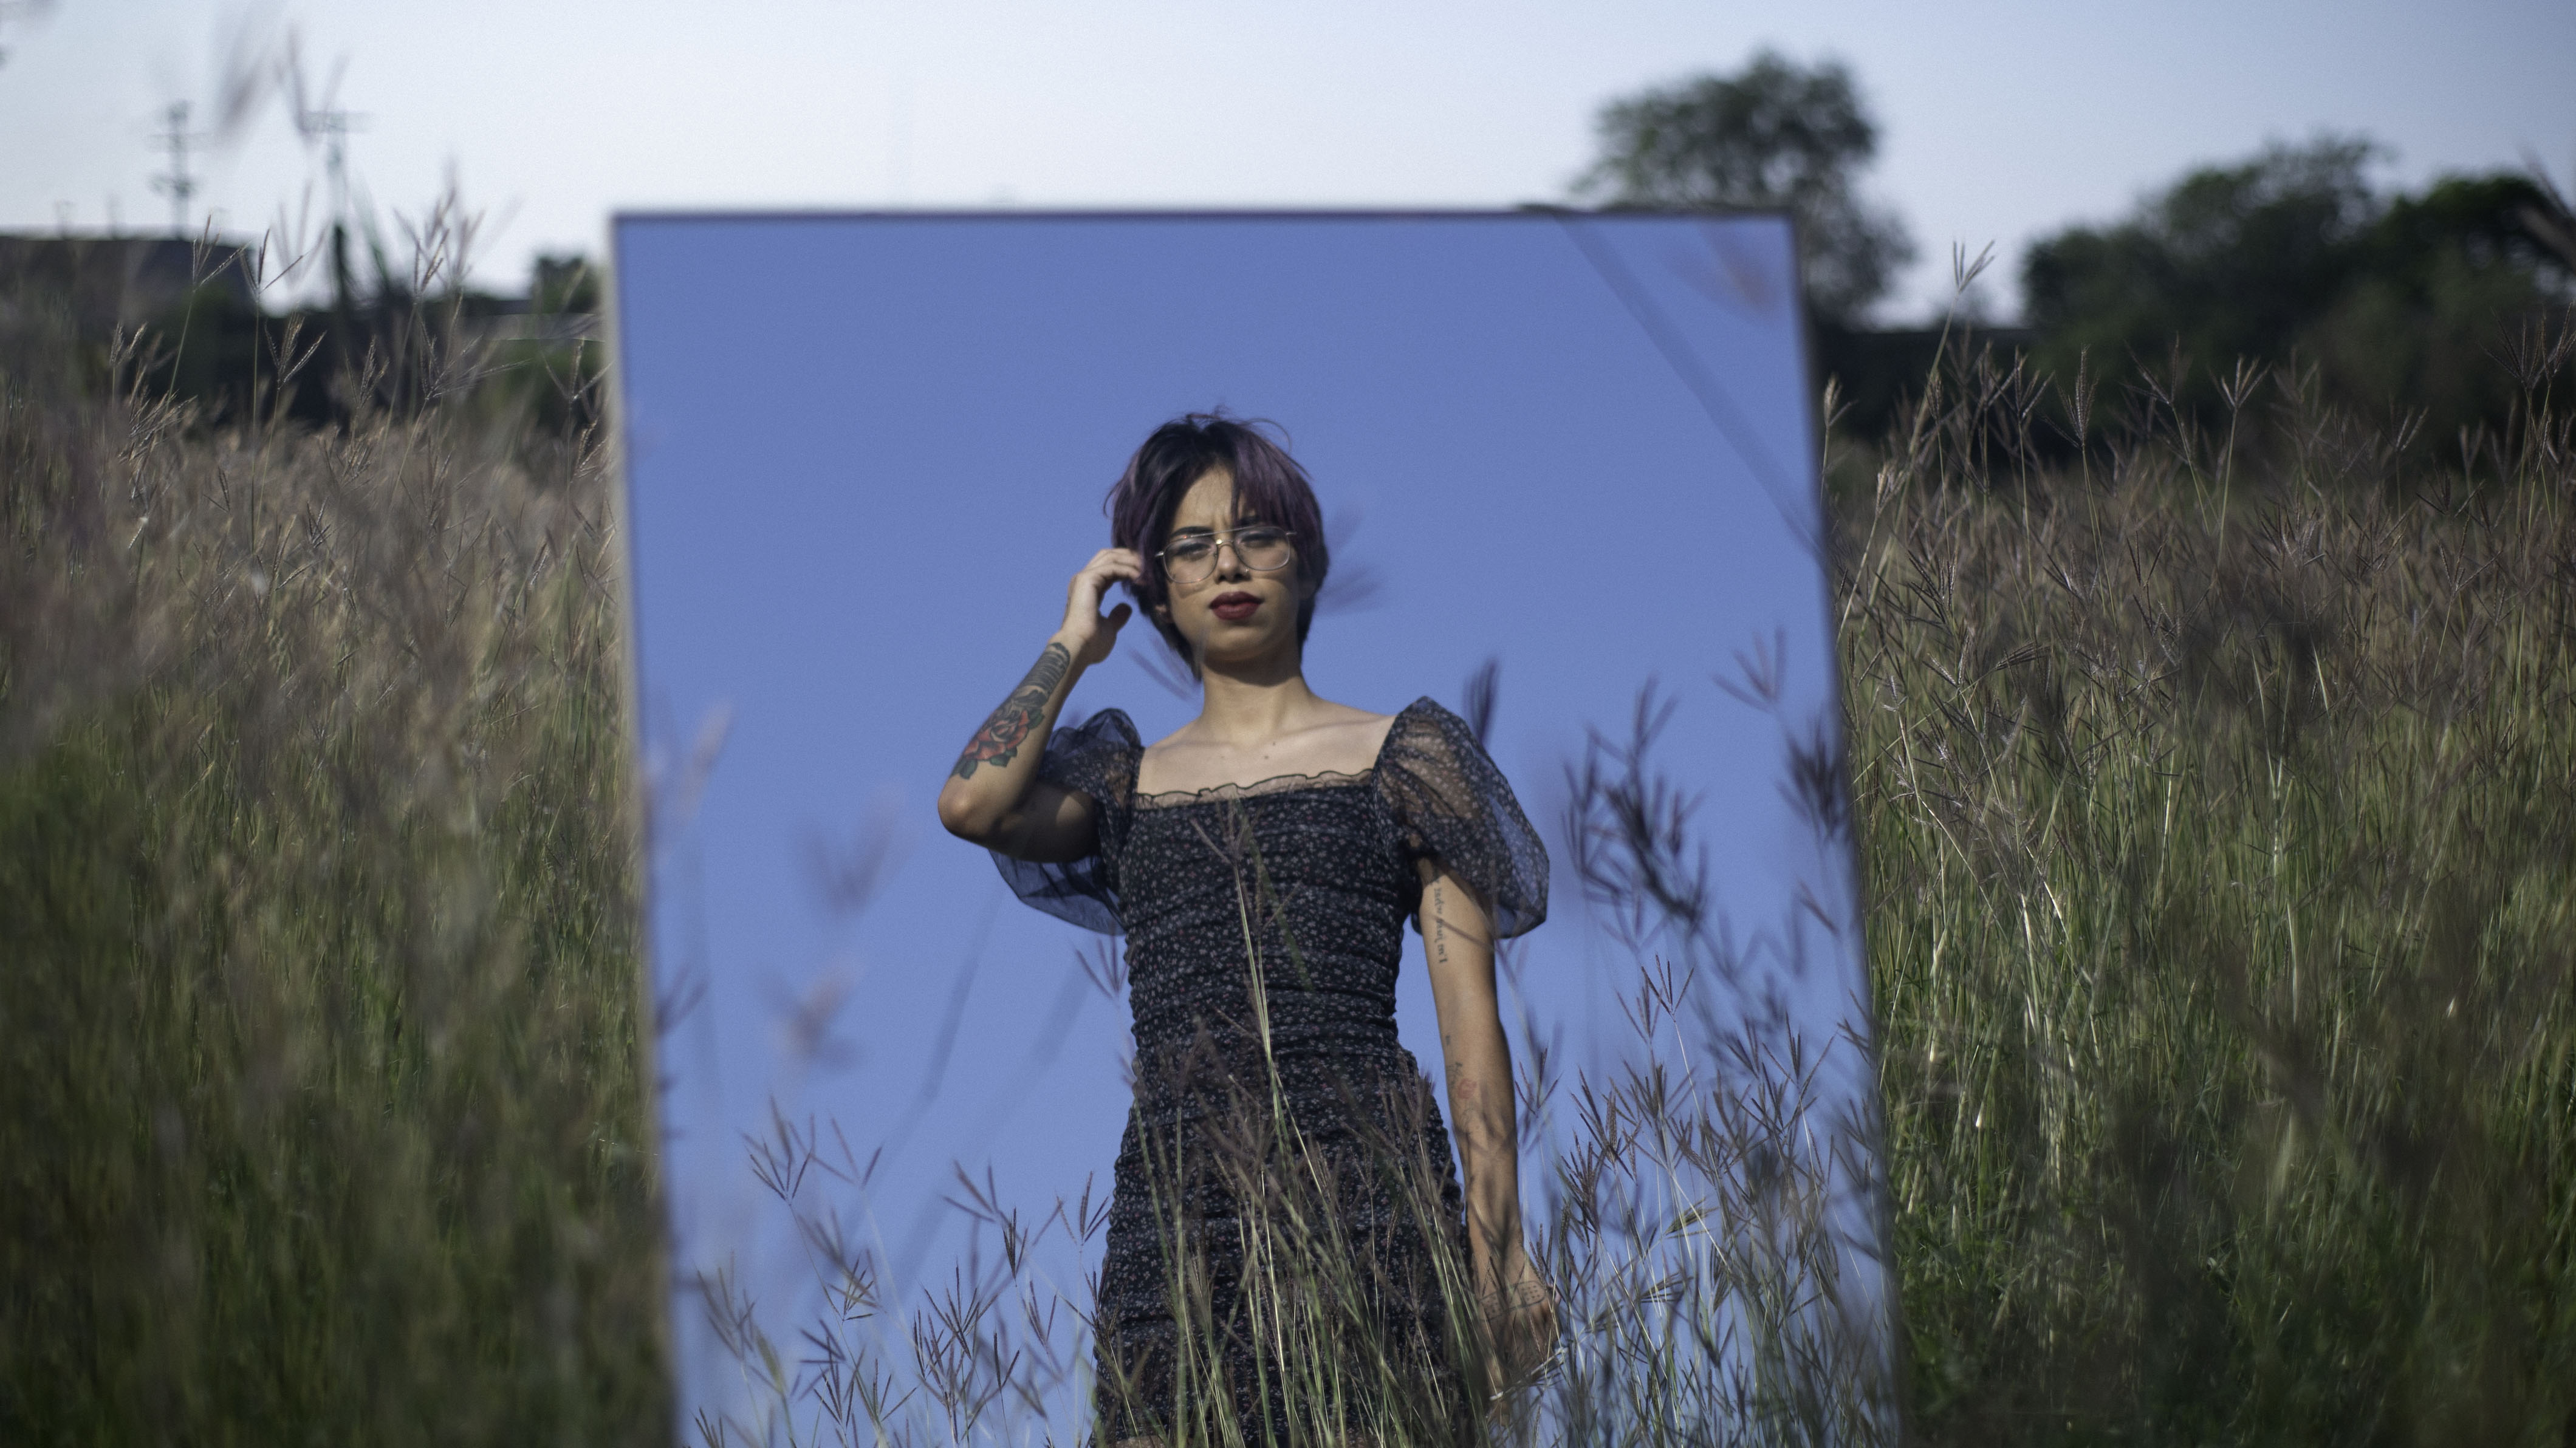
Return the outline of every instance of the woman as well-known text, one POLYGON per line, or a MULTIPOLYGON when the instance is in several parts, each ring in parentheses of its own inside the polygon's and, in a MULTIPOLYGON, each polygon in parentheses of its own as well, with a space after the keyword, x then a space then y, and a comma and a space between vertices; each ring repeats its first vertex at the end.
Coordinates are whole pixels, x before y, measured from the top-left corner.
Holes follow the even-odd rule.
POLYGON ((1099 1298, 1098 1411, 1105 1443, 1151 1444, 1238 1432, 1243 1441, 1471 1435, 1500 1374, 1543 1355, 1555 1331, 1553 1299, 1524 1251, 1518 1199, 1514 1087, 1494 986, 1493 944, 1544 919, 1547 857, 1503 779, 1461 720, 1425 697, 1391 717, 1320 699, 1302 676, 1302 647, 1329 561, 1314 495, 1300 467, 1261 430, 1221 416, 1191 415, 1154 432, 1110 495, 1113 541, 1073 578, 1063 622, 1023 681, 975 735, 940 792, 939 815, 950 832, 991 849, 1023 900, 1077 923, 1126 936, 1137 1056, 1136 1103, 1121 1144, 1099 1298), (1149 748, 1116 709, 1049 737, 1081 673, 1108 658, 1132 608, 1101 609, 1110 584, 1122 582, 1204 687, 1199 717, 1149 748), (1463 1195, 1428 1084, 1395 1035, 1395 979, 1408 915, 1424 937, 1465 1178, 1463 1195), (1457 1269, 1464 1263, 1479 1311, 1455 1313, 1457 1269))

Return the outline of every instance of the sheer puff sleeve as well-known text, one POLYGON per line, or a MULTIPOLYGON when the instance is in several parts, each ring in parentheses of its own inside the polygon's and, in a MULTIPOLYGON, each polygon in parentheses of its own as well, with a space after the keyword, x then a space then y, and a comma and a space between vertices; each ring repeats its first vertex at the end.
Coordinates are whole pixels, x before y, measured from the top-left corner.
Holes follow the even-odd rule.
POLYGON ((1093 852, 1077 860, 1051 863, 1021 860, 992 851, 1002 877, 1023 903, 1085 928, 1112 935, 1121 934, 1117 867, 1126 842, 1141 743, 1133 723, 1123 711, 1112 707, 1077 726, 1054 729, 1039 767, 1038 779, 1092 800, 1097 838, 1093 852))
POLYGON ((1462 719, 1425 697, 1396 716, 1379 757, 1375 777, 1412 855, 1431 857, 1463 879, 1481 897, 1499 940, 1519 936, 1543 922, 1546 914, 1549 866, 1544 846, 1523 813, 1509 785, 1462 719))

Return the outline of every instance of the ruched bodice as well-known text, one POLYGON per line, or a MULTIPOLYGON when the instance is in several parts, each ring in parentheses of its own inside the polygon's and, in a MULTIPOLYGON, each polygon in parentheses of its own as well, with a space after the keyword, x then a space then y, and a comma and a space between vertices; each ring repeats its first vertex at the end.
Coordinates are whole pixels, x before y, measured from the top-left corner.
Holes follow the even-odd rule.
POLYGON ((1230 1019, 1252 1029, 1252 973, 1241 969, 1248 937, 1265 978, 1270 1052, 1279 1060, 1360 1050, 1384 1058, 1397 1047, 1392 1005, 1403 920, 1414 907, 1414 871, 1365 778, 1248 795, 1158 801, 1137 810, 1128 843, 1129 878, 1138 884, 1125 911, 1135 1039, 1140 1053, 1179 1044, 1204 1023, 1230 1019))
POLYGON ((1136 1099, 1119 1155, 1100 1294, 1101 1407, 1116 1436, 1155 1435, 1155 1401, 1168 1401, 1176 1326, 1158 1224, 1184 1220, 1208 1270, 1209 1308, 1224 1331, 1224 1352, 1241 1412, 1282 1412, 1277 1393, 1248 1386, 1267 1377, 1241 1324, 1242 1218, 1220 1144, 1240 1139, 1245 1112, 1286 1123, 1302 1145, 1338 1162, 1340 1228, 1371 1256, 1385 1330, 1435 1344, 1442 1311, 1419 1218, 1367 1157, 1394 1149, 1425 1168, 1444 1234, 1463 1240, 1456 1169, 1431 1091, 1396 1032, 1395 1005, 1404 923, 1418 908, 1423 859, 1436 859, 1474 889, 1502 937, 1528 930, 1545 917, 1547 857, 1504 781, 1463 721, 1426 698, 1397 715, 1373 764, 1362 773, 1288 777, 1207 791, 1138 796, 1134 790, 1142 749, 1128 717, 1112 709, 1051 739, 1040 778, 1092 800, 1099 847, 1075 863, 1039 864, 995 857, 1026 902, 1086 927, 1124 935, 1136 1052, 1136 1099))

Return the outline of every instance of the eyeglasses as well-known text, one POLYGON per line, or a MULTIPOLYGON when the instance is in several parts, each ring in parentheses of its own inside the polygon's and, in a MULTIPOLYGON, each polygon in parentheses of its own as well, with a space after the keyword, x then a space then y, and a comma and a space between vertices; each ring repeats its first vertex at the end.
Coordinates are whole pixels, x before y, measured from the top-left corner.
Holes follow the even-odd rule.
POLYGON ((1220 548, 1230 545, 1244 568, 1258 572, 1271 572, 1287 566, 1293 556, 1291 531, 1268 524, 1251 524, 1232 530, 1231 535, 1195 534, 1177 539, 1158 554, 1171 582, 1191 586, 1210 578, 1217 569, 1220 548))

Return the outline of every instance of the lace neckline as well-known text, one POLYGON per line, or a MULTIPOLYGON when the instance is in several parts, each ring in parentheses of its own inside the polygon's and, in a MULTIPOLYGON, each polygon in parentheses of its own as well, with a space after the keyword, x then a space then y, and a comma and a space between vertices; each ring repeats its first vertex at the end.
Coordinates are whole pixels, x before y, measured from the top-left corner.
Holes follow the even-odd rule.
POLYGON ((1133 796, 1133 807, 1140 809, 1168 808, 1200 803, 1236 800, 1317 789, 1352 787, 1369 783, 1375 775, 1375 765, 1357 772, 1328 771, 1311 774, 1283 774, 1246 784, 1226 783, 1203 789, 1163 791, 1133 796))
MULTIPOLYGON (((1147 793, 1131 792, 1131 807, 1142 809, 1161 808, 1329 788, 1345 788, 1370 782, 1407 718, 1432 701, 1426 697, 1417 699, 1393 716, 1369 766, 1355 772, 1330 771, 1276 775, 1248 783, 1227 783, 1196 790, 1172 790, 1147 793)), ((1137 763, 1141 770, 1141 749, 1137 763)))

